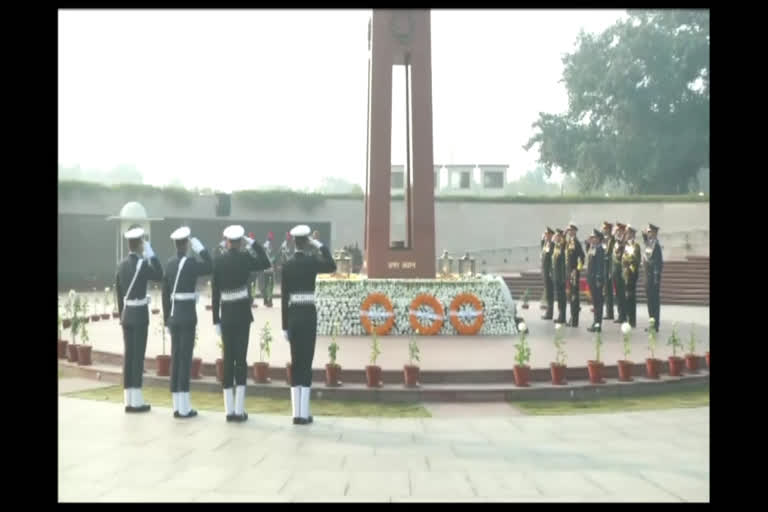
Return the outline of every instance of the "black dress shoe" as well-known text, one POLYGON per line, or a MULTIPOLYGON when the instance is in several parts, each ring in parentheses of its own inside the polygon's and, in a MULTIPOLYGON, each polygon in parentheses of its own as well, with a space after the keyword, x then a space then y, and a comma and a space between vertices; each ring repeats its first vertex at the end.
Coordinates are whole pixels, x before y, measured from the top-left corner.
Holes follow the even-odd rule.
POLYGON ((296 425, 305 425, 309 423, 308 420, 300 417, 294 417, 293 420, 293 424, 296 425))
POLYGON ((125 408, 125 412, 128 413, 141 413, 150 411, 151 407, 150 404, 143 404, 143 405, 136 407, 130 406, 126 406, 125 408))
POLYGON ((245 412, 241 415, 234 414, 232 420, 230 421, 239 422, 243 422, 247 421, 248 417, 247 413, 245 412))
POLYGON ((177 418, 181 419, 190 418, 194 417, 198 415, 197 411, 191 408, 187 415, 183 415, 178 412, 178 411, 174 412, 174 417, 177 418))
POLYGON ((306 421, 310 424, 313 423, 313 416, 310 415, 307 419, 306 421))
POLYGON ((234 414, 231 414, 226 416, 226 421, 229 422, 233 422, 237 421, 237 418, 238 416, 234 414))

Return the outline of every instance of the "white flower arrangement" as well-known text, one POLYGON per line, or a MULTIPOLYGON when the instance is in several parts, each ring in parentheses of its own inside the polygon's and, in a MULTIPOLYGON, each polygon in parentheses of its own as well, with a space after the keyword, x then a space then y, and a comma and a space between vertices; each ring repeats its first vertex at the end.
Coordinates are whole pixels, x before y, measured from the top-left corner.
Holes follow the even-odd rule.
MULTIPOLYGON (((463 293, 473 293, 483 304, 483 325, 477 335, 505 335, 516 334, 517 328, 515 321, 515 304, 503 279, 497 276, 477 275, 456 280, 420 279, 317 279, 315 297, 318 314, 318 335, 331 335, 334 324, 338 323, 338 335, 368 336, 360 320, 362 303, 370 293, 384 293, 391 301, 395 321, 389 335, 414 335, 409 319, 412 300, 419 294, 432 294, 441 304, 444 310, 443 324, 437 335, 459 335, 450 322, 449 313, 450 304, 457 295, 463 293)), ((367 313, 376 326, 386 320, 387 311, 375 304, 367 313)), ((476 313, 471 312, 471 306, 465 304, 457 313, 466 322, 472 322, 476 313)), ((431 308, 423 306, 419 308, 419 320, 426 323, 435 316, 431 308)))

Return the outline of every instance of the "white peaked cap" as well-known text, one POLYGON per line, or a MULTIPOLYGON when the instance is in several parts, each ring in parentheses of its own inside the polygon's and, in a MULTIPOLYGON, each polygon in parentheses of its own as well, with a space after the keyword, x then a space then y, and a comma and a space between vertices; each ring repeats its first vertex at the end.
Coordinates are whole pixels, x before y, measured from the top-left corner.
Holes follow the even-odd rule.
POLYGON ((245 233, 245 231, 243 227, 239 225, 231 225, 226 228, 223 232, 224 237, 230 240, 235 240, 239 239, 243 237, 245 233))
POLYGON ((141 237, 144 235, 144 231, 142 227, 138 227, 128 230, 123 236, 127 239, 136 239, 141 237))
POLYGON ((294 237, 306 237, 310 235, 311 231, 310 227, 306 225, 298 225, 290 230, 290 235, 294 237))
POLYGON ((180 240, 185 239, 189 237, 191 233, 190 227, 180 227, 171 234, 170 237, 173 240, 180 240))

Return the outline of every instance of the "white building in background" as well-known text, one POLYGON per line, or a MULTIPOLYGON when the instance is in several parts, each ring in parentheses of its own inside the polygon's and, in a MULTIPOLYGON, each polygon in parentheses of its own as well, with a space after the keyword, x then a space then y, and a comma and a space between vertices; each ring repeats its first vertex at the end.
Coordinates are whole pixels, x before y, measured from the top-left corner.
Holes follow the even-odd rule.
MULTIPOLYGON (((503 164, 490 164, 476 165, 471 164, 467 165, 434 165, 435 183, 435 196, 467 196, 490 197, 503 195, 507 182, 509 165, 503 164)), ((392 165, 391 172, 391 195, 402 195, 405 188, 405 165, 392 165)))

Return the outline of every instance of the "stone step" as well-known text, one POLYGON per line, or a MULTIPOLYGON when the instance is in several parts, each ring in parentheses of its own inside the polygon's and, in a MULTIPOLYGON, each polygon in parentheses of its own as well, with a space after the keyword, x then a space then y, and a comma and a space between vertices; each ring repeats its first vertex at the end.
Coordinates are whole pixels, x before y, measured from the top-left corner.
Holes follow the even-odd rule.
MULTIPOLYGON (((546 400, 583 400, 611 396, 628 396, 654 394, 678 390, 700 388, 709 385, 709 371, 703 369, 697 374, 685 374, 681 377, 671 377, 663 373, 658 380, 649 380, 637 374, 632 382, 620 382, 612 377, 605 378, 605 384, 592 384, 587 380, 570 380, 564 386, 555 386, 548 382, 532 381, 530 387, 518 388, 511 382, 502 383, 444 384, 422 384, 416 388, 405 388, 401 382, 391 384, 385 380, 381 388, 369 388, 363 383, 345 383, 339 387, 329 387, 320 382, 312 385, 312 399, 322 399, 397 402, 480 402, 546 400)), ((122 381, 120 367, 103 365, 83 367, 62 362, 58 364, 71 366, 70 371, 80 376, 118 384, 122 381)), ((275 380, 268 384, 254 384, 249 378, 247 395, 288 398, 288 386, 284 381, 275 380)), ((222 387, 213 377, 191 381, 191 390, 219 393, 222 387)), ((169 387, 169 377, 160 377, 147 373, 143 378, 145 386, 169 387)))

